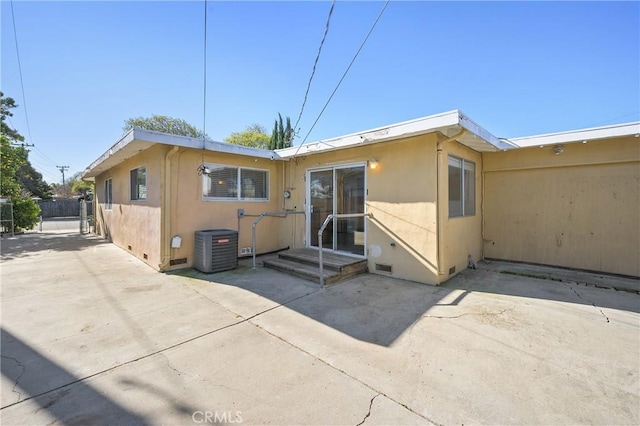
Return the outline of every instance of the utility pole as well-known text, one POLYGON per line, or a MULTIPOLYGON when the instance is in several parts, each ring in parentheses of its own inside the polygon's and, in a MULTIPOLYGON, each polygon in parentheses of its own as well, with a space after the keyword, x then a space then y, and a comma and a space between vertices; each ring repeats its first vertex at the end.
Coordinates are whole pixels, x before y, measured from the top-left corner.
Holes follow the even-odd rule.
POLYGON ((65 187, 65 170, 68 170, 69 168, 69 166, 57 166, 55 167, 59 168, 62 174, 63 186, 64 189, 65 187))

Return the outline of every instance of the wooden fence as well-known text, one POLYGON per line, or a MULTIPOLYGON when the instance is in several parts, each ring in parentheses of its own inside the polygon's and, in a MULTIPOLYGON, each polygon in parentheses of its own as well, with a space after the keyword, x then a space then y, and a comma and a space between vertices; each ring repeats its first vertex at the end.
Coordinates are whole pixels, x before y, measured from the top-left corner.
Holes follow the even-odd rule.
MULTIPOLYGON (((58 217, 79 217, 80 213, 81 202, 76 199, 58 199, 56 200, 41 201, 39 205, 41 209, 41 214, 43 218, 58 217)), ((93 215, 92 203, 88 201, 87 206, 87 215, 93 215)))

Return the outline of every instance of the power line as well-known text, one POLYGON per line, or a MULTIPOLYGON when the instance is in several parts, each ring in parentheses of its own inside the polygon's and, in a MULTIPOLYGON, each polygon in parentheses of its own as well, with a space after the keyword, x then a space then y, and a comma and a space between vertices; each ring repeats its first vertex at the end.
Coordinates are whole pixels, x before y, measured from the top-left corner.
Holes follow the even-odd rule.
POLYGON ((47 178, 47 180, 53 183, 58 181, 58 178, 48 171, 49 167, 43 165, 34 159, 30 159, 30 163, 43 177, 47 178))
POLYGON ((616 117, 601 121, 598 122, 594 124, 591 124, 587 127, 593 127, 597 126, 601 124, 609 123, 609 122, 632 116, 634 116, 638 115, 640 111, 635 111, 635 112, 616 117))
MULTIPOLYGON (((25 146, 29 147, 33 147, 33 150, 29 150, 29 152, 34 152, 34 153, 39 155, 43 161, 47 162, 51 165, 55 165, 57 163, 48 157, 41 151, 38 148, 35 144, 22 144, 25 146)), ((11 127, 15 129, 15 126, 12 121, 10 116, 5 116, 8 120, 11 127)), ((33 161, 34 159, 32 156, 29 160, 29 161, 33 161)))
POLYGON ((293 130, 295 134, 298 125, 300 121, 306 104, 312 81, 315 73, 322 49, 329 30, 330 22, 334 8, 335 4, 335 0, 333 0, 331 5, 329 11, 325 27, 324 33, 320 43, 318 51, 316 56, 312 70, 307 86, 302 105, 298 118, 295 124, 293 130))
POLYGON ((321 117, 349 71, 369 38, 387 7, 390 1, 391 0, 387 0, 380 11, 377 17, 363 41, 354 56, 347 68, 340 79, 338 83, 323 107, 318 116, 309 130, 302 142, 298 147, 294 156, 297 155, 300 148, 306 141, 312 131, 321 117))
POLYGON ((30 141, 33 142, 33 139, 31 134, 28 116, 27 108, 27 104, 25 94, 23 81, 23 77, 19 52, 17 33, 14 13, 13 0, 10 1, 11 9, 11 13, 13 25, 14 38, 18 65, 20 80, 23 102, 25 117, 26 126, 30 141))
POLYGON ((41 151, 39 150, 37 146, 34 145, 34 150, 33 152, 37 154, 45 161, 51 164, 51 165, 55 165, 57 163, 48 157, 41 151))
MULTIPOLYGON (((204 31, 203 54, 204 59, 203 74, 203 140, 207 139, 206 138, 206 109, 207 87, 207 0, 204 0, 204 31)), ((204 142, 203 147, 204 149, 204 142)))

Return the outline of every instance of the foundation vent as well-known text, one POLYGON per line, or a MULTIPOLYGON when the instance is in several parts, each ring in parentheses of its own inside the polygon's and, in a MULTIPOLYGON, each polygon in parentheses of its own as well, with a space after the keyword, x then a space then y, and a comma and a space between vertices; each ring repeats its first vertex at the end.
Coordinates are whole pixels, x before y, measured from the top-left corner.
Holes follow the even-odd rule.
POLYGON ((375 266, 375 270, 385 272, 392 273, 392 265, 389 265, 376 263, 375 266))
POLYGON ((450 267, 449 270, 449 275, 454 274, 456 271, 456 267, 454 266, 452 267, 450 267))
POLYGON ((170 262, 170 266, 174 266, 184 264, 188 263, 187 262, 187 258, 179 258, 177 259, 171 259, 170 262))
POLYGON ((222 229, 223 230, 211 230, 195 231, 194 267, 201 272, 207 273, 218 272, 236 268, 238 263, 238 231, 222 229))

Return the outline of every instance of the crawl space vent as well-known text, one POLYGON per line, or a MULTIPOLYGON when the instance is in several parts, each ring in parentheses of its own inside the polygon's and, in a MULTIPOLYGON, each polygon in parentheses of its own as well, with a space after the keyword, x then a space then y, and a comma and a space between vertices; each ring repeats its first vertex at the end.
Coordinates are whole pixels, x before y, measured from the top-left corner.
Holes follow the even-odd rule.
POLYGON ((238 263, 238 232, 233 230, 219 229, 221 230, 209 230, 195 231, 194 267, 198 270, 205 273, 219 272, 236 268, 238 263))
POLYGON ((392 273, 392 265, 389 265, 376 263, 375 266, 376 271, 380 271, 385 272, 392 273))
POLYGON ((187 262, 187 258, 179 258, 177 259, 171 259, 170 262, 170 266, 174 266, 184 264, 188 263, 187 262))

